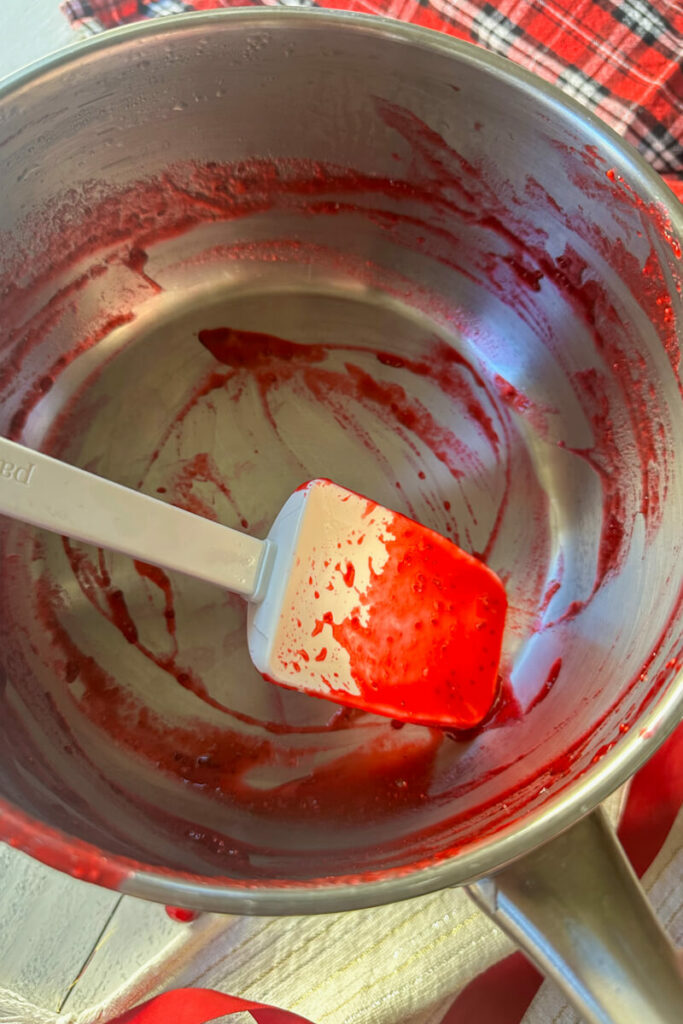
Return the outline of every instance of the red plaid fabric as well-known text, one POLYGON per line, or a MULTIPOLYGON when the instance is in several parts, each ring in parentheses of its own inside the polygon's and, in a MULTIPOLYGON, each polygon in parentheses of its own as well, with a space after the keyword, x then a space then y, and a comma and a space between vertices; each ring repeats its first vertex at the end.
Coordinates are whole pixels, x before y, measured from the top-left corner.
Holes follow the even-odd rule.
POLYGON ((683 0, 438 0, 190 0, 67 0, 61 7, 72 22, 95 32, 131 21, 191 11, 252 5, 320 7, 388 16, 436 29, 478 44, 525 66, 590 108, 630 142, 661 173, 683 177, 683 0))

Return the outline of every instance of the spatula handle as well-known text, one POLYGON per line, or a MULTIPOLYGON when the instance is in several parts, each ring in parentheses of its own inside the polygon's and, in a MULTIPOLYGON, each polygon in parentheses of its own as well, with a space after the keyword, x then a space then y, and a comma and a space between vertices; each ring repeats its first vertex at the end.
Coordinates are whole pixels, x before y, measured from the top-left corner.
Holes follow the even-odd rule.
POLYGON ((0 513, 50 531, 128 555, 134 558, 210 582, 254 600, 261 598, 270 561, 270 544, 64 463, 12 441, 0 438, 0 513))

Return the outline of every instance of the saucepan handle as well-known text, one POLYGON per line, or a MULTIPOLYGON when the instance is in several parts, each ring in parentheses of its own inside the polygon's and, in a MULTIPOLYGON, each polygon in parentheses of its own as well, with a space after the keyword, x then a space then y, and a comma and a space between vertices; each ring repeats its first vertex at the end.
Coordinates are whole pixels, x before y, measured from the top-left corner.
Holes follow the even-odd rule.
POLYGON ((547 976, 555 981, 587 1024, 679 1024, 683 1019, 683 980, 672 945, 657 920, 611 826, 600 809, 544 845, 497 873, 467 887, 473 899, 526 953, 547 976))

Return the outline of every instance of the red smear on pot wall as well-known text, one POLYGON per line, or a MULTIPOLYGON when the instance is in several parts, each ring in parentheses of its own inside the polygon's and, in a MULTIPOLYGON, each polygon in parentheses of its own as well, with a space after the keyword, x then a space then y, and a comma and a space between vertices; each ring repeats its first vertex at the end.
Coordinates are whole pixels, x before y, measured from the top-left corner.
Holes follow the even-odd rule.
POLYGON ((562 666, 562 659, 558 658, 552 665, 543 688, 539 691, 527 707, 527 713, 541 703, 550 692, 558 679, 562 666))
POLYGON ((10 846, 20 850, 60 871, 77 879, 112 889, 120 889, 133 873, 136 865, 122 858, 115 858, 89 844, 60 833, 44 824, 36 822, 2 801, 0 805, 2 813, 2 840, 10 846))
MULTIPOLYGON (((436 528, 507 575, 511 639, 562 632, 597 598, 623 564, 637 524, 643 523, 648 543, 656 536, 672 474, 670 424, 648 385, 647 368, 629 353, 629 325, 588 264, 569 244, 556 252, 552 238, 524 221, 523 198, 537 204, 561 234, 576 229, 614 266, 655 326, 673 371, 677 369, 676 315, 654 252, 644 261, 623 246, 609 246, 593 223, 571 220, 532 177, 525 197, 503 195, 430 127, 392 104, 378 103, 380 114, 410 149, 410 171, 388 178, 308 161, 254 160, 233 166, 187 164, 106 195, 97 185, 83 186, 79 201, 89 217, 74 218, 74 199, 35 224, 31 253, 9 240, 5 249, 7 337, 0 368, 7 427, 19 437, 70 360, 51 357, 33 382, 30 362, 57 347, 61 329, 79 342, 69 352, 84 353, 114 326, 130 322, 142 302, 159 291, 146 254, 159 242, 204 226, 276 210, 307 217, 353 216, 402 246, 480 285, 483 293, 529 330, 562 370, 586 432, 579 445, 563 438, 553 403, 523 393, 512 364, 486 363, 497 342, 477 325, 467 356, 433 337, 410 359, 383 346, 306 344, 227 326, 204 331, 196 359, 212 354, 223 366, 199 365, 197 385, 150 452, 141 452, 139 486, 191 510, 236 524, 254 521, 209 453, 177 449, 175 466, 162 478, 154 473, 195 415, 222 401, 253 401, 279 442, 284 434, 277 412, 285 399, 316 404, 352 432, 351 406, 374 416, 376 434, 357 435, 358 443, 382 464, 379 437, 392 433, 414 454, 414 480, 395 481, 404 502, 423 501, 436 528), (600 485, 603 504, 593 579, 569 600, 569 570, 551 561, 547 501, 515 425, 522 420, 544 444, 565 449, 600 485), (80 334, 73 310, 87 309, 93 288, 113 270, 130 275, 130 308, 104 311, 100 323, 80 334), (566 347, 542 306, 548 293, 591 339, 593 365, 569 367, 566 347), (500 563, 519 547, 510 525, 510 510, 522 505, 535 531, 517 566, 500 563), (34 298, 79 259, 91 268, 36 310, 34 298), (491 516, 479 523, 466 485, 476 476, 489 488, 491 516), (628 451, 637 452, 638 472, 626 488, 619 470, 628 451), (429 459, 448 476, 448 486, 430 490, 429 459), (456 412, 457 427, 439 416, 439 396, 456 412), (34 278, 27 289, 21 268, 31 265, 34 278)), ((274 833, 293 845, 341 823, 351 846, 359 826, 411 820, 426 864, 445 853, 437 825, 422 827, 421 810, 438 808, 452 844, 492 835, 537 803, 544 785, 558 792, 572 771, 581 771, 642 713, 675 673, 675 618, 663 626, 651 666, 638 665, 591 730, 573 730, 571 743, 550 745, 536 761, 531 740, 525 764, 509 753, 487 772, 477 774, 467 765, 468 750, 495 744, 505 731, 529 728, 523 707, 542 719, 571 675, 552 651, 526 672, 524 699, 516 696, 504 652, 499 702, 479 732, 451 739, 438 730, 393 727, 352 710, 332 710, 325 721, 304 721, 292 704, 245 709, 221 701, 220 688, 206 685, 201 644, 188 651, 182 628, 189 615, 176 581, 139 562, 131 575, 103 572, 91 552, 67 543, 58 581, 36 554, 32 578, 9 555, 1 599, 3 616, 16 627, 3 652, 7 674, 37 704, 41 686, 54 685, 53 719, 78 723, 81 733, 69 739, 75 759, 93 733, 144 772, 164 779, 161 788, 113 783, 96 763, 93 741, 79 764, 79 778, 90 771, 106 795, 103 819, 116 838, 116 810, 140 816, 140 856, 174 865, 174 841, 197 871, 267 880, 274 833), (87 633, 73 630, 69 610, 76 603, 110 628, 119 657, 154 680, 149 703, 131 688, 127 673, 90 648, 87 633), (45 641, 39 656, 22 643, 18 606, 39 621, 45 641), (210 809, 201 823, 191 818, 190 797, 210 809), (182 710, 170 715, 160 710, 165 695, 182 710), (457 802, 482 789, 461 816, 457 802), (498 774, 506 783, 492 792, 498 774)), ((215 258, 308 263, 331 252, 289 238, 259 245, 237 242, 214 249, 215 258)), ((644 230, 670 231, 658 211, 638 207, 638 197, 586 164, 586 189, 640 216, 644 230)), ((364 262, 336 255, 336 266, 358 281, 430 305, 410 284, 364 262)), ((44 444, 56 455, 67 449, 76 429, 67 408, 44 444)), ((405 836, 386 828, 387 870, 401 870, 405 836)), ((468 335, 472 320, 435 302, 429 311, 468 335)), ((79 791, 78 814, 97 816, 100 802, 79 791)), ((37 767, 38 788, 52 786, 53 774, 37 767)), ((225 633, 221 656, 233 656, 236 642, 225 633)), ((77 815, 62 819, 73 831, 85 827, 77 815)), ((329 855, 331 873, 348 864, 329 855)), ((309 861, 286 867, 305 876, 309 861)), ((374 869, 359 857, 359 876, 374 869)), ((239 614, 226 598, 225 616, 239 614)))

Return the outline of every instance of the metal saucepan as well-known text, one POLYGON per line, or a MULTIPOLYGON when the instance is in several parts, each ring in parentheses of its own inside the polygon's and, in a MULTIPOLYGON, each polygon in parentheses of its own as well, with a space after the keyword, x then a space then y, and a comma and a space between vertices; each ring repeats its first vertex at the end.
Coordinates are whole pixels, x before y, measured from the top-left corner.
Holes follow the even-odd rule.
MULTIPOLYGON (((230 913, 297 914, 363 907, 461 883, 560 982, 588 1021, 678 1021, 682 989, 671 953, 601 817, 589 813, 644 762, 677 722, 682 700, 680 604, 683 414, 678 377, 681 207, 636 154, 587 112, 512 63, 433 33, 361 17, 262 10, 197 16, 123 30, 43 61, 6 84, 0 96, 2 276, 1 431, 86 468, 259 535, 294 486, 323 475, 415 516, 483 557, 506 581, 510 606, 498 704, 482 730, 459 737, 350 712, 264 683, 249 666, 240 602, 209 587, 11 523, 2 522, 2 834, 6 840, 71 873, 146 898, 230 913)), ((30 486, 28 468, 2 464, 0 486, 30 486)))

